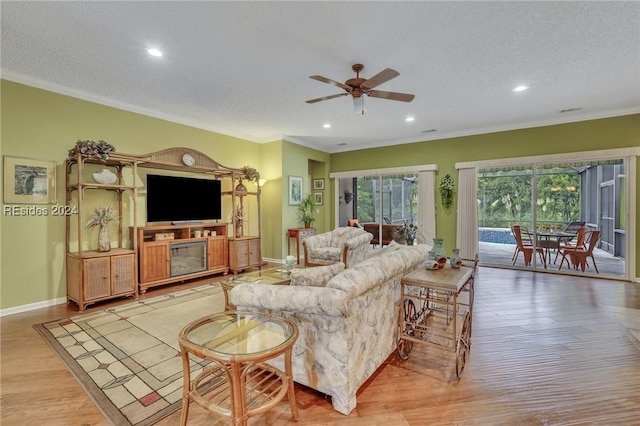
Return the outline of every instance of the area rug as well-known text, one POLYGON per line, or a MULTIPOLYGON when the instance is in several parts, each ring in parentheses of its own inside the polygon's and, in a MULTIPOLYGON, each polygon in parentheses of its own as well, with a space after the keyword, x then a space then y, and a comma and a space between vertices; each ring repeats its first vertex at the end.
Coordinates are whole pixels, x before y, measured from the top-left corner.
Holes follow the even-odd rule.
MULTIPOLYGON (((179 333, 184 326, 194 320, 224 310, 224 297, 218 283, 212 283, 198 287, 131 303, 97 312, 79 315, 33 326, 60 357, 111 423, 118 426, 123 425, 141 426, 150 425, 180 409, 182 392, 182 364, 177 339, 179 333)), ((201 369, 204 365, 193 363, 192 367, 194 371, 201 369)))

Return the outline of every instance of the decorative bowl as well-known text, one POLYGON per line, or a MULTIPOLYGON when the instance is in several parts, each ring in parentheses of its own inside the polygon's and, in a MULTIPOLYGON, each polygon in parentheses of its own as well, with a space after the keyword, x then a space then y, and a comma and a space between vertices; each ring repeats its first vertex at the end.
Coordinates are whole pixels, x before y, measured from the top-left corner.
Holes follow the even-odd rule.
POLYGON ((111 184, 115 183, 117 179, 117 175, 108 169, 104 168, 98 172, 94 172, 92 176, 95 182, 101 184, 111 184))

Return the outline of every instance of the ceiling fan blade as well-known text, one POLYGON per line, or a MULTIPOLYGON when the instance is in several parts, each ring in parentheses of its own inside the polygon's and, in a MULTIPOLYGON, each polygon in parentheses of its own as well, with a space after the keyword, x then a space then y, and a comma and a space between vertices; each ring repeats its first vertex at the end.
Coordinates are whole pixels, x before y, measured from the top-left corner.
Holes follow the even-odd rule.
POLYGON ((310 78, 318 81, 334 85, 350 92, 352 89, 351 87, 339 82, 321 76, 315 75, 311 76, 310 77, 310 78))
POLYGON ((363 83, 362 83, 361 87, 367 89, 371 89, 392 79, 398 76, 399 72, 389 68, 386 69, 377 74, 363 83))
POLYGON ((348 93, 342 93, 340 94, 332 95, 324 97, 308 100, 307 99, 306 103, 314 103, 318 102, 335 98, 349 95, 348 93))
POLYGON ((368 96, 379 98, 391 100, 407 102, 411 102, 415 98, 415 94, 409 94, 396 92, 382 91, 373 90, 368 92, 368 96))

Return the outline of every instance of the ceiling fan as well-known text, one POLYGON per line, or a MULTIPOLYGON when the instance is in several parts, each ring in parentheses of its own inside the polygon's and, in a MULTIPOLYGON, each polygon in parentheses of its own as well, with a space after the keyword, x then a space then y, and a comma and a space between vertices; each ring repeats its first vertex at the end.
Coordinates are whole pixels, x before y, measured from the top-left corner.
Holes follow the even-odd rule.
POLYGON ((346 80, 344 84, 328 78, 316 75, 311 76, 309 78, 322 82, 334 85, 345 90, 345 93, 327 96, 306 101, 306 103, 314 103, 343 96, 352 95, 354 102, 354 107, 355 111, 364 114, 364 100, 363 95, 384 99, 406 102, 411 102, 416 95, 396 92, 373 90, 376 87, 398 76, 400 74, 393 69, 387 68, 369 79, 361 78, 359 74, 365 67, 361 64, 354 64, 352 68, 357 77, 346 80))

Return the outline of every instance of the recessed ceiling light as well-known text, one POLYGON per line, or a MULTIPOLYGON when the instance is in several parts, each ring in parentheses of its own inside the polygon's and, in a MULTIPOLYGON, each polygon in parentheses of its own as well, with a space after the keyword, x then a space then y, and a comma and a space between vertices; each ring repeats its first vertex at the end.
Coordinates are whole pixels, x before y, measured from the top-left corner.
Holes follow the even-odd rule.
POLYGON ((405 121, 408 122, 412 122, 416 119, 414 117, 410 116, 406 118, 405 121))
POLYGON ((515 92, 519 92, 526 91, 529 87, 530 86, 523 85, 519 85, 512 90, 515 92))
POLYGON ((324 125, 323 123, 323 128, 327 128, 325 129, 331 128, 331 124, 329 123, 325 123, 324 125))
POLYGON ((151 48, 146 51, 151 55, 156 57, 160 57, 164 54, 161 51, 155 48, 151 48))

